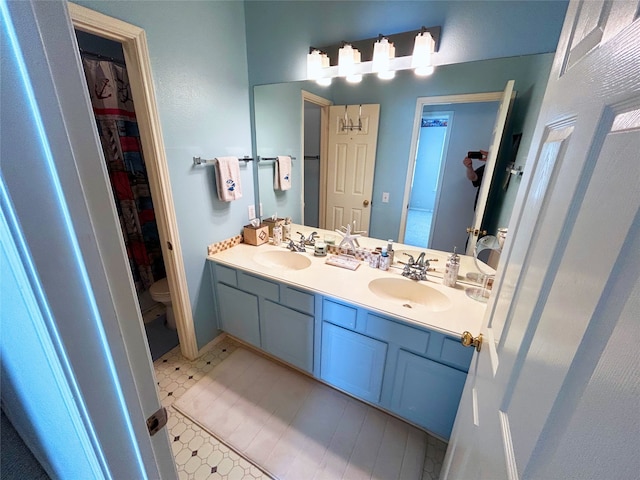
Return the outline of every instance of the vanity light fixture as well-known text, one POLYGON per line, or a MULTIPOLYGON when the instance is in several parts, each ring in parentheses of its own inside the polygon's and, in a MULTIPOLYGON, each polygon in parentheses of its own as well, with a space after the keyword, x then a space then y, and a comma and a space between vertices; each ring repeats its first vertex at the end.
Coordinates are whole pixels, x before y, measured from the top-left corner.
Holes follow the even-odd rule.
POLYGON ((327 86, 331 84, 331 77, 324 77, 323 73, 323 69, 330 67, 330 60, 326 53, 314 48, 310 48, 310 52, 307 56, 307 78, 311 80, 316 80, 317 83, 323 86, 327 86))
POLYGON ((430 33, 425 31, 422 31, 416 35, 412 57, 411 67, 415 69, 416 75, 423 76, 429 75, 434 72, 434 68, 432 64, 431 55, 434 50, 434 41, 430 33))
POLYGON ((372 71, 373 73, 377 73, 379 78, 384 79, 391 79, 395 77, 395 71, 390 69, 390 60, 395 58, 395 48, 394 44, 389 42, 387 38, 386 38, 379 34, 379 39, 374 45, 372 71))
POLYGON ((373 38, 317 48, 312 47, 307 56, 307 79, 316 81, 320 84, 329 85, 332 78, 342 77, 351 83, 360 82, 363 74, 376 73, 380 79, 389 79, 395 77, 395 71, 413 69, 417 75, 428 75, 434 71, 433 58, 432 54, 438 52, 441 32, 441 27, 421 27, 421 29, 373 38))
POLYGON ((339 49, 338 60, 338 66, 339 76, 346 77, 346 80, 351 83, 359 83, 362 79, 362 75, 356 73, 356 65, 360 64, 361 60, 361 55, 358 49, 353 48, 351 44, 345 43, 342 48, 339 49))

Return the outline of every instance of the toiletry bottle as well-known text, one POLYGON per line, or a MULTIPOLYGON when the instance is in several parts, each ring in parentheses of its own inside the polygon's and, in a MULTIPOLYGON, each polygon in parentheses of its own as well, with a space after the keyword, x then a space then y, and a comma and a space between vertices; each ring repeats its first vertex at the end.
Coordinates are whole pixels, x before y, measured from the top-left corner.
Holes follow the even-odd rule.
POLYGON ((387 248, 387 252, 390 258, 389 262, 391 266, 392 265, 394 261, 394 255, 393 244, 393 240, 389 238, 387 248))
POLYGON ((287 217, 284 224, 283 229, 283 236, 284 240, 288 240, 291 239, 291 218, 287 217))
POLYGON ((388 270, 390 265, 390 258, 386 247, 383 247, 382 250, 379 261, 379 269, 384 270, 388 270))
POLYGON ((273 244, 277 246, 278 246, 282 243, 283 239, 283 229, 281 225, 276 224, 273 228, 273 244))
POLYGON ((456 247, 454 247, 454 251, 452 255, 446 260, 445 270, 443 278, 443 283, 445 286, 452 287, 456 286, 460 263, 459 255, 456 252, 456 247))

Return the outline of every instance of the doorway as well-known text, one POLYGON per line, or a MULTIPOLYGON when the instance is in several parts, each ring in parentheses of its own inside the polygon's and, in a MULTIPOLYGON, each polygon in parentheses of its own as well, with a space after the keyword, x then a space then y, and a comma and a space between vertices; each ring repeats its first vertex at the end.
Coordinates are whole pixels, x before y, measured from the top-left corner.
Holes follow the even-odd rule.
POLYGON ((425 112, 422 117, 415 162, 404 237, 404 244, 425 248, 429 246, 431 242, 433 219, 436 206, 438 187, 441 182, 442 167, 447 154, 448 144, 450 136, 450 128, 453 118, 453 111, 441 111, 439 112, 425 112))
POLYGON ((128 257, 132 282, 135 287, 140 314, 143 319, 147 341, 153 362, 179 344, 173 313, 167 311, 170 307, 163 303, 165 295, 159 295, 158 289, 167 284, 166 273, 147 168, 141 144, 136 112, 131 92, 122 44, 93 34, 76 30, 76 35, 104 156, 111 188, 119 219, 121 233, 128 257))
POLYGON ((303 145, 304 167, 303 173, 304 177, 304 190, 303 194, 304 198, 303 221, 304 225, 317 228, 320 228, 320 170, 321 136, 321 122, 322 106, 304 99, 303 103, 304 113, 303 121, 304 127, 303 145))
POLYGON ((325 228, 324 218, 326 207, 327 141, 328 135, 329 107, 333 105, 331 101, 302 89, 301 96, 302 120, 301 149, 304 159, 302 163, 303 188, 302 199, 303 203, 302 216, 302 224, 318 228, 325 228))

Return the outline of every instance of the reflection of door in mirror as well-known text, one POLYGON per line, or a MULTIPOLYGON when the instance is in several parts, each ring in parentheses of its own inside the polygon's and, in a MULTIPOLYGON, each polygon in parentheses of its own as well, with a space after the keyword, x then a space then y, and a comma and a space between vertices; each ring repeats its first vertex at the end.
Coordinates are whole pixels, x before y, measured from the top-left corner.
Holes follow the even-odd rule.
POLYGON ((348 224, 355 224, 355 230, 365 232, 369 230, 378 129, 380 104, 367 104, 369 105, 332 106, 329 110, 329 130, 327 154, 327 178, 325 228, 332 230, 348 224))
MULTIPOLYGON (((450 251, 455 247, 460 251, 464 249, 468 238, 467 229, 474 219, 474 206, 476 202, 476 194, 484 194, 467 179, 462 161, 467 155, 467 151, 489 150, 498 123, 496 119, 504 92, 481 93, 434 97, 422 97, 417 100, 413 134, 404 200, 405 209, 403 210, 399 237, 402 242, 439 250, 450 251), (454 113, 448 129, 448 146, 443 153, 444 159, 439 172, 437 189, 431 222, 425 221, 424 226, 410 224, 414 212, 410 212, 411 200, 414 190, 424 190, 430 188, 432 180, 423 177, 419 162, 419 152, 425 148, 421 130, 423 118, 427 119, 436 112, 442 112, 446 110, 454 113), (405 234, 410 231, 409 237, 405 234)), ((481 186, 486 186, 485 197, 492 180, 493 169, 497 147, 495 152, 490 151, 491 163, 487 162, 481 186)), ((483 164, 480 160, 474 160, 473 168, 477 169, 483 164)), ((482 212, 478 212, 480 219, 484 213, 484 206, 486 202, 482 202, 482 212)), ((500 125, 498 139, 502 136, 503 125, 500 125)))

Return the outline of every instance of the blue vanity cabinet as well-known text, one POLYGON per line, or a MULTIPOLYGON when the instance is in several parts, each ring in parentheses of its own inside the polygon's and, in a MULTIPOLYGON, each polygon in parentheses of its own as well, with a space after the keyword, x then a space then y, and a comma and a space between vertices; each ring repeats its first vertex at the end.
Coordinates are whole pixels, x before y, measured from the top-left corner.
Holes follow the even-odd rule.
POLYGON ((321 378, 340 389, 373 403, 378 403, 380 399, 387 348, 387 344, 328 322, 323 322, 322 333, 321 378))
POLYGON ((252 294, 237 289, 218 282, 216 286, 221 326, 222 330, 237 338, 257 347, 261 346, 260 337, 259 315, 258 304, 258 297, 252 294))
POLYGON ((316 346, 314 333, 316 326, 314 313, 316 309, 316 295, 264 278, 212 262, 215 295, 218 308, 220 328, 229 334, 269 353, 292 365, 310 373, 314 373, 314 365, 319 365, 319 350, 316 346))
POLYGON ((269 300, 264 300, 261 304, 261 313, 260 317, 262 348, 266 351, 301 369, 311 373, 313 369, 314 325, 314 317, 294 310, 269 300))
POLYGON ((376 404, 445 439, 449 438, 473 353, 473 349, 463 347, 458 339, 423 327, 410 324, 331 298, 324 298, 322 302, 322 337, 321 378, 334 386, 363 399, 376 404))
POLYGON ((393 393, 391 403, 391 410, 412 422, 423 427, 445 439, 449 438, 454 422, 467 374, 461 371, 404 350, 399 350, 393 384, 393 393))

